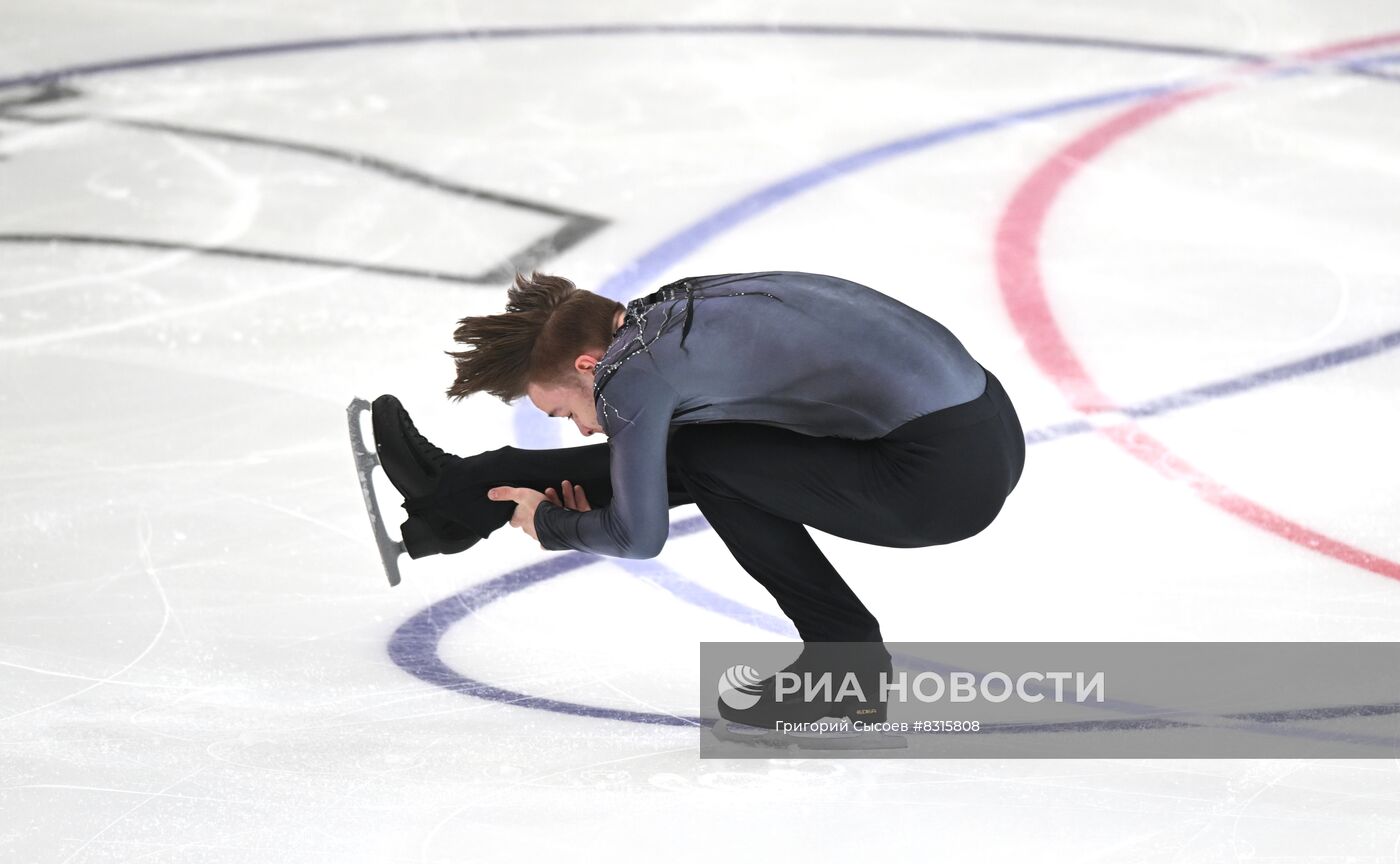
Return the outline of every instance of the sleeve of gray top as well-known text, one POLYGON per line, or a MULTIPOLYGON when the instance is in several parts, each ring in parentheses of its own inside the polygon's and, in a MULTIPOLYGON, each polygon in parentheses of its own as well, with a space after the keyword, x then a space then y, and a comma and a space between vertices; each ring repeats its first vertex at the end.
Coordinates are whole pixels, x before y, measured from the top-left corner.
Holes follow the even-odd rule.
POLYGON ((669 532, 669 504, 667 480, 667 442, 671 418, 679 398, 673 388, 663 378, 635 358, 617 372, 607 386, 609 413, 605 425, 612 429, 609 440, 612 498, 608 506, 580 512, 541 500, 535 512, 534 527, 541 546, 548 550, 574 549, 612 557, 639 559, 656 557, 664 546, 669 532))

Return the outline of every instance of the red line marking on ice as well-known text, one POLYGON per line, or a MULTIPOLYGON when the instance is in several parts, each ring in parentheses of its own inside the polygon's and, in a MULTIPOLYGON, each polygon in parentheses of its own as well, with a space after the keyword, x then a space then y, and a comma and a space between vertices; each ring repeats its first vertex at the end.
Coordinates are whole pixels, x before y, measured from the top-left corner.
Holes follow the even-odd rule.
MULTIPOLYGON (((1166 94, 1124 111, 1084 133, 1043 162, 1014 193, 997 227, 995 250, 997 275, 1004 303, 1034 362, 1060 389, 1074 408, 1087 414, 1116 408, 1086 369, 1058 325, 1051 308, 1040 267, 1039 244, 1050 209, 1071 179, 1112 145, 1181 107, 1240 86, 1235 80, 1166 94)), ((1307 527, 1233 491, 1200 471, 1131 421, 1097 430, 1127 452, 1156 469, 1169 480, 1185 483, 1209 503, 1283 539, 1351 565, 1400 581, 1400 563, 1378 556, 1307 527)), ((1324 47, 1293 55, 1293 61, 1326 59, 1360 50, 1400 43, 1399 32, 1324 47)), ((1254 75, 1288 66, 1291 60, 1245 63, 1235 71, 1254 75)))

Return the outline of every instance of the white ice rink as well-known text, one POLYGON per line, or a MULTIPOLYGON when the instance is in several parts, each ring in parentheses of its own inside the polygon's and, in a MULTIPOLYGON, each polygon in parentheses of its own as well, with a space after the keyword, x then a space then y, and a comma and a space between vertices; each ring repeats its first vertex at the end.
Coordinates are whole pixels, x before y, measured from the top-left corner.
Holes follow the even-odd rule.
POLYGON ((944 322, 1007 387, 1030 440, 1024 476, 993 526, 943 548, 885 549, 813 534, 895 641, 1400 640, 1400 3, 1258 0, 1223 2, 657 3, 0 0, 0 752, 0 862, 899 861, 1400 862, 1400 763, 1380 760, 699 760, 697 642, 793 638, 781 614, 689 506, 673 510, 673 537, 659 558, 633 562, 548 552, 508 525, 466 554, 404 562, 404 583, 388 588, 370 539, 344 432, 350 397, 397 393, 427 436, 454 453, 586 443, 569 423, 483 396, 449 404, 451 330, 459 317, 501 312, 512 267, 539 269, 624 301, 684 275, 780 268, 831 273, 878 288, 944 322))

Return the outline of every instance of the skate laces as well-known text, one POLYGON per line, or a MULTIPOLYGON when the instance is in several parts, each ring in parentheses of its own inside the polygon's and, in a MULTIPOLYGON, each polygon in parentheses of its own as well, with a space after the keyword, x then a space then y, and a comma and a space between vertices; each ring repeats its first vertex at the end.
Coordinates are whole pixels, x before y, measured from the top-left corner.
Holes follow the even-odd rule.
POLYGON ((461 458, 445 451, 430 442, 415 426, 406 411, 400 411, 400 418, 405 434, 414 447, 415 454, 426 462, 428 467, 438 472, 448 464, 461 458))

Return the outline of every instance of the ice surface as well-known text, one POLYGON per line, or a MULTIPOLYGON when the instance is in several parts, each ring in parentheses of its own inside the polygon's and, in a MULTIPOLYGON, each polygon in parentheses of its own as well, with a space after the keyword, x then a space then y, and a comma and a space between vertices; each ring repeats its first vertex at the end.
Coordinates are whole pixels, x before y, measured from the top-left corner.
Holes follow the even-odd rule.
POLYGON ((18 862, 693 860, 787 857, 1048 861, 1400 861, 1400 765, 1381 761, 700 760, 694 727, 698 641, 793 638, 785 619, 687 506, 660 558, 635 562, 566 558, 507 528, 463 556, 408 561, 400 587, 385 586, 344 437, 349 397, 397 393, 425 433, 452 452, 583 443, 569 428, 483 397, 449 404, 451 330, 458 317, 502 311, 506 281, 481 277, 522 261, 627 299, 688 274, 783 268, 834 273, 881 289, 945 322, 1006 385, 1032 441, 1023 480, 991 528, 954 545, 905 551, 817 538, 895 640, 1385 640, 1400 638, 1397 468, 1400 284, 1400 40, 1363 49, 1379 63, 1246 82, 1146 124, 1082 168, 1053 203, 1037 252, 1055 322, 1101 390, 1138 424, 1215 484, 1369 558, 1332 554, 1235 516, 1095 433, 1127 415, 1080 413, 1034 358, 999 292, 996 230, 1014 193, 1060 148, 1134 102, 1047 111, 1046 106, 1227 72, 1246 54, 1273 56, 1400 32, 1400 7, 1381 2, 799 4, 515 3, 183 3, 5 0, 0 26, 0 465, 5 483, 0 601, 0 857, 18 862), (452 30, 455 36, 110 67, 43 84, 33 73, 240 46, 452 30), (704 22, 941 29, 945 33, 702 31, 704 22), (804 172, 943 130, 958 130, 820 179, 804 172), (787 180, 805 187, 742 212, 724 209, 787 180), (414 646, 425 633, 439 640, 440 670, 414 646), (491 26, 526 28, 507 39, 462 33, 491 26), (545 35, 539 29, 592 23, 613 29, 545 35), (560 702, 624 718, 549 710, 560 702))

